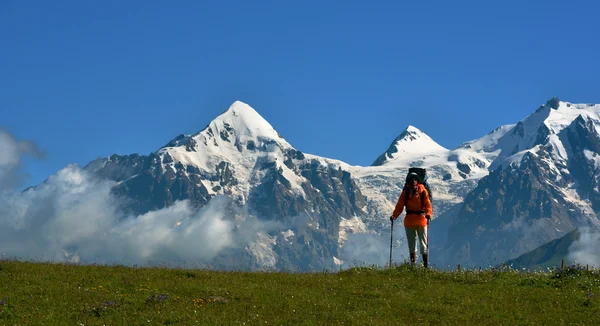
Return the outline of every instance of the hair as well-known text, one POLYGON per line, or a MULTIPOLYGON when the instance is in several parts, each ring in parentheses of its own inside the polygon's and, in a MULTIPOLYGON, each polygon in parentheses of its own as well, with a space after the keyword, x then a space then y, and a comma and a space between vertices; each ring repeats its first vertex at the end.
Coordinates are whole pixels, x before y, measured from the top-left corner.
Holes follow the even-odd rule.
POLYGON ((406 180, 407 184, 410 180, 415 180, 419 183, 422 183, 421 178, 415 173, 409 173, 407 177, 406 176, 406 180))

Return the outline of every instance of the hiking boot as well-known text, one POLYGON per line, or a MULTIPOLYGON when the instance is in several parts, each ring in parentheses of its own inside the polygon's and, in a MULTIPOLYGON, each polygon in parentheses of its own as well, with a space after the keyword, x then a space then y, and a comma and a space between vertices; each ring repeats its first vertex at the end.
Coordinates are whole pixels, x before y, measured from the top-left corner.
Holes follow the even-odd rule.
POLYGON ((410 253, 410 261, 412 265, 413 263, 413 266, 416 262, 416 253, 410 253))
POLYGON ((423 259, 424 267, 427 268, 428 268, 428 254, 424 254, 422 255, 423 259))

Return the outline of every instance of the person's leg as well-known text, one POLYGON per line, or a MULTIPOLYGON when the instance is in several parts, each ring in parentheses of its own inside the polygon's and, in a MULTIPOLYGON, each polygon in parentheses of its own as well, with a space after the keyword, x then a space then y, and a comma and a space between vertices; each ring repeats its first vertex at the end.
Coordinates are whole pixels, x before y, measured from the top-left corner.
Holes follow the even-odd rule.
POLYGON ((416 247, 417 229, 413 227, 405 227, 407 240, 409 249, 410 260, 413 265, 416 261, 416 251, 417 253, 416 247))
POLYGON ((426 225, 425 227, 421 227, 417 229, 417 233, 419 238, 420 245, 420 251, 423 257, 424 267, 427 268, 428 266, 428 229, 426 225))

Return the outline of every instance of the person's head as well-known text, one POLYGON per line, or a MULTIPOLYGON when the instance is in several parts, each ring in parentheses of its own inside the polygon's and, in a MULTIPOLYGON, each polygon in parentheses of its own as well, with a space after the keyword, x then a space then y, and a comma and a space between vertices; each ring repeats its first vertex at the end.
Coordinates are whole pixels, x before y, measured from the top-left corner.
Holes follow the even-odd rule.
POLYGON ((410 173, 407 177, 407 184, 410 186, 415 186, 420 182, 419 177, 418 175, 414 173, 410 173))

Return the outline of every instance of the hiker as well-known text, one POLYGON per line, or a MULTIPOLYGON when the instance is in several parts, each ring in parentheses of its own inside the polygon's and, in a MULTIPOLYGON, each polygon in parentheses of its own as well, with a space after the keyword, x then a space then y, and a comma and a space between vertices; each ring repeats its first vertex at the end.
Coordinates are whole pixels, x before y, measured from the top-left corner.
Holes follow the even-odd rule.
POLYGON ((416 239, 418 235, 420 245, 420 249, 423 259, 424 267, 428 268, 428 238, 427 231, 432 212, 432 207, 429 194, 426 188, 423 184, 423 179, 416 172, 409 172, 406 178, 406 183, 399 198, 393 213, 390 219, 395 220, 401 215, 406 205, 406 215, 404 219, 404 224, 409 248, 410 260, 413 265, 416 261, 416 239))

